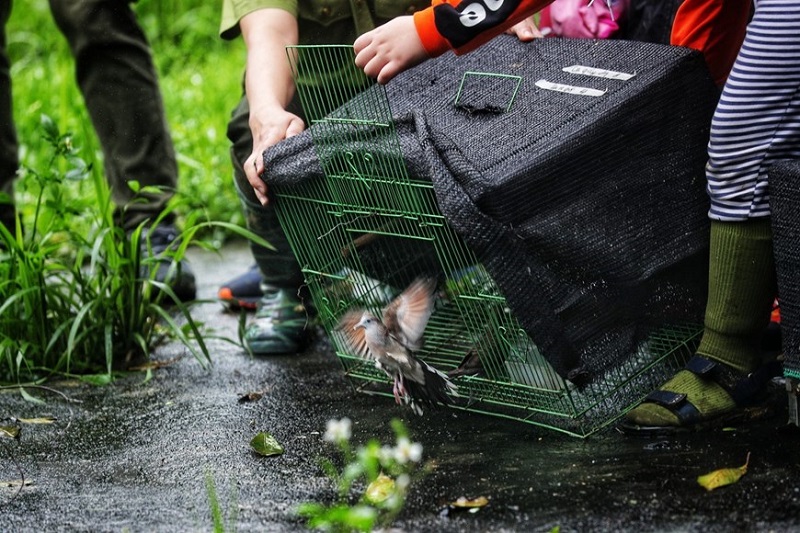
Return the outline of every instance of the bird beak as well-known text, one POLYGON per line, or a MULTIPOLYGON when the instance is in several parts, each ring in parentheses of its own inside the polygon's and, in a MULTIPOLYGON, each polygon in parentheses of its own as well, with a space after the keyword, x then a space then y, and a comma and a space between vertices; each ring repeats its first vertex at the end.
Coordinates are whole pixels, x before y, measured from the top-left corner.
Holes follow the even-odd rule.
POLYGON ((353 330, 355 330, 361 328, 366 328, 365 319, 365 317, 362 317, 358 323, 354 325, 353 330))

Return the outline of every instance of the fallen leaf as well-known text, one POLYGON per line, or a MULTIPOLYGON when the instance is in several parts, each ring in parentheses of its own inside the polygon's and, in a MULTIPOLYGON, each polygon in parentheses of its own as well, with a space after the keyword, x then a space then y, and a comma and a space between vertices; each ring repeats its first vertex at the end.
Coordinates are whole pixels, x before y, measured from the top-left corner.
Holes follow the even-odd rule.
POLYGON ((184 356, 180 356, 167 360, 149 361, 140 365, 134 366, 129 368, 129 370, 136 371, 140 371, 157 369, 169 366, 175 363, 180 360, 184 356))
POLYGON ((455 501, 450 503, 451 506, 457 508, 469 509, 472 508, 478 508, 486 506, 489 502, 488 498, 481 496, 480 497, 469 499, 465 497, 460 497, 455 501))
POLYGON ((716 470, 697 478, 698 483, 709 491, 713 490, 717 488, 735 483, 747 472, 750 456, 750 452, 748 452, 745 464, 737 468, 725 468, 716 470))
POLYGON ((238 403, 242 403, 253 402, 260 400, 264 395, 266 391, 262 391, 258 392, 250 392, 243 395, 238 398, 238 403))
POLYGON ((0 437, 16 439, 19 438, 20 432, 20 428, 17 426, 0 426, 0 437))
POLYGON ((446 505, 440 512, 440 516, 445 517, 449 516, 452 513, 459 513, 468 512, 472 514, 479 512, 482 507, 488 505, 489 501, 488 497, 480 496, 481 497, 472 498, 460 497, 446 505))
POLYGON ((396 487, 394 479, 382 473, 373 481, 369 484, 364 494, 365 500, 369 503, 374 505, 379 504, 387 500, 395 491, 395 487, 396 487))
POLYGON ((56 419, 55 417, 45 416, 46 417, 26 418, 16 418, 16 420, 22 423, 31 424, 52 424, 56 419))
POLYGON ((24 480, 0 480, 0 487, 7 488, 11 488, 23 486, 29 486, 33 485, 33 480, 26 479, 24 480))
POLYGON ((261 432, 254 437, 250 442, 250 445, 253 450, 260 455, 267 456, 279 455, 284 453, 284 449, 273 436, 265 432, 261 432))

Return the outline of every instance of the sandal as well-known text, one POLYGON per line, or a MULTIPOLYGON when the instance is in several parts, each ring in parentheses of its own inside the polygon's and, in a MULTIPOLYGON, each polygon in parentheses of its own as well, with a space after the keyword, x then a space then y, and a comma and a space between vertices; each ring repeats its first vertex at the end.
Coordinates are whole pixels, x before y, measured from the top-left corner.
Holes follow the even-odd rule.
POLYGON ((722 387, 736 404, 736 408, 720 415, 708 417, 700 412, 695 405, 688 401, 686 394, 663 390, 656 390, 647 395, 641 403, 654 403, 671 411, 678 419, 680 425, 647 426, 638 424, 630 420, 624 420, 617 426, 623 433, 655 436, 706 429, 717 426, 762 418, 769 412, 769 405, 764 405, 766 386, 772 378, 782 374, 782 365, 778 360, 769 361, 751 373, 746 375, 722 363, 711 360, 696 354, 687 362, 685 369, 693 373, 702 379, 716 383, 722 387))

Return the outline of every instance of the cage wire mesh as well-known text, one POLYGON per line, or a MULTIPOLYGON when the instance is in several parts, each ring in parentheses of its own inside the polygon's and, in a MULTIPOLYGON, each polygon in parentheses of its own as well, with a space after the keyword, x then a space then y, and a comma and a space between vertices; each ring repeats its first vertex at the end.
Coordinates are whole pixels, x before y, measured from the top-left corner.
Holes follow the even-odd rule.
POLYGON ((355 68, 352 46, 293 46, 286 50, 301 102, 325 179, 310 180, 290 189, 273 187, 279 219, 298 259, 321 322, 332 339, 343 368, 359 391, 391 397, 388 377, 371 362, 351 354, 335 330, 341 315, 356 306, 377 312, 419 275, 435 275, 440 281, 436 307, 425 331, 425 347, 416 355, 443 372, 464 371, 455 379, 460 397, 454 399, 454 408, 522 421, 576 436, 587 436, 613 422, 682 365, 694 353, 700 329, 692 324, 664 328, 639 345, 636 353, 587 386, 579 388, 557 374, 508 309, 506 302, 493 280, 439 211, 432 183, 424 177, 408 176, 385 91, 362 92, 374 83, 355 68), (314 76, 314 72, 332 72, 337 76, 314 76))

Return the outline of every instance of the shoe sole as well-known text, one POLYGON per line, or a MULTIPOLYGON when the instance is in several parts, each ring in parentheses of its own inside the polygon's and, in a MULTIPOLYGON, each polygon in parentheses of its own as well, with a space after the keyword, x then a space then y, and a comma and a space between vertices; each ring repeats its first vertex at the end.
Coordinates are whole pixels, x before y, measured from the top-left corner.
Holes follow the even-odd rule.
POLYGON ((306 329, 301 336, 297 339, 295 343, 289 346, 286 341, 251 341, 245 340, 246 349, 255 356, 277 356, 296 355, 304 352, 311 343, 314 338, 314 334, 313 329, 306 329))
POLYGON ((255 311, 261 295, 249 297, 235 297, 229 288, 223 288, 218 291, 218 298, 224 307, 229 310, 234 311, 244 310, 247 311, 255 311))
POLYGON ((627 435, 645 437, 664 437, 698 432, 713 429, 718 429, 727 426, 765 419, 773 415, 775 410, 772 405, 762 405, 750 407, 741 408, 714 418, 687 426, 642 426, 626 421, 620 422, 615 428, 620 432, 627 435))
POLYGON ((243 310, 248 312, 252 312, 256 311, 257 307, 257 300, 252 301, 248 300, 238 299, 220 299, 220 302, 226 310, 233 311, 239 311, 243 310))

